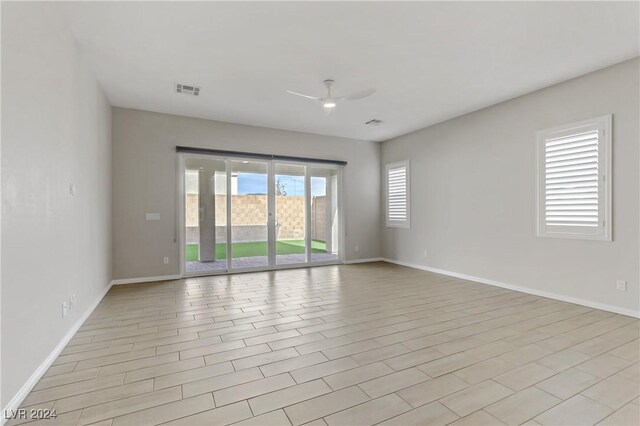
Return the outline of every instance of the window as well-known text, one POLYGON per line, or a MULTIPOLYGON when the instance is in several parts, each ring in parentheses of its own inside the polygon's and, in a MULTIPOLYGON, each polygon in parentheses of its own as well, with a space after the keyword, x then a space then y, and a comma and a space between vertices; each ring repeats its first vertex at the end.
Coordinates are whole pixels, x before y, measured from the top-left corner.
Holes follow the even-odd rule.
POLYGON ((568 238, 603 240, 611 241, 611 114, 538 132, 538 236, 568 238))
POLYGON ((386 186, 386 223, 387 227, 399 227, 410 228, 410 184, 409 186, 410 176, 409 161, 403 161, 397 163, 387 164, 385 168, 386 186))

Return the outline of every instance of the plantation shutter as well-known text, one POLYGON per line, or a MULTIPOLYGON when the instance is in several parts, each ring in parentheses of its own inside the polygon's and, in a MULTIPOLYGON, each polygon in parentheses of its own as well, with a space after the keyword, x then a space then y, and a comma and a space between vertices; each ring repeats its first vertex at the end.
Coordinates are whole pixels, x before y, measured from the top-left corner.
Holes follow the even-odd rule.
POLYGON ((539 133, 539 159, 540 163, 539 202, 539 235, 583 238, 608 239, 610 226, 607 224, 610 206, 608 174, 609 170, 610 129, 611 115, 573 124, 539 133))
POLYGON ((598 227, 599 218, 599 179, 598 130, 575 135, 546 140, 545 145, 545 225, 552 226, 598 227))
POLYGON ((409 162, 392 163, 386 166, 387 208, 387 226, 404 227, 409 227, 409 217, 410 213, 409 202, 409 162))

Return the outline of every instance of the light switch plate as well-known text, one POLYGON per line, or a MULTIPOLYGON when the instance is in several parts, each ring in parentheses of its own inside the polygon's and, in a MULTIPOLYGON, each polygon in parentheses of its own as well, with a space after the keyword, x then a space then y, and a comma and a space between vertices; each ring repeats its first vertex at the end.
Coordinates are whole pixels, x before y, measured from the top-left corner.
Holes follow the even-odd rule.
POLYGON ((146 213, 145 219, 148 221, 160 220, 160 213, 146 213))
POLYGON ((619 291, 627 291, 627 282, 623 280, 617 280, 616 283, 616 289, 619 291))

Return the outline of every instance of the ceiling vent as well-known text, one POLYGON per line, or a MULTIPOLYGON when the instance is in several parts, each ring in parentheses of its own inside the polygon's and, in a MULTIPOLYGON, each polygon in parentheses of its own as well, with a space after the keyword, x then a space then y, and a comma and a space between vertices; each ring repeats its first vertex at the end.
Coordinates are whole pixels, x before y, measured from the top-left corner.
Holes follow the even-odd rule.
POLYGON ((180 93, 188 95, 198 96, 200 91, 200 88, 194 86, 181 84, 177 84, 176 89, 177 93, 180 93))
POLYGON ((365 123, 365 125, 375 126, 379 126, 382 122, 381 120, 375 119, 371 119, 371 120, 365 123))

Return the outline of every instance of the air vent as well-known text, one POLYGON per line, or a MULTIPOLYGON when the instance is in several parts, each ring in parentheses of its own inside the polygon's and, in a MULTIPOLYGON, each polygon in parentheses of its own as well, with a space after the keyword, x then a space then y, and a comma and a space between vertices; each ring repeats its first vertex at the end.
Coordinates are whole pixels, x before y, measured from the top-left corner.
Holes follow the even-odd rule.
POLYGON ((382 122, 381 120, 375 119, 371 119, 371 120, 365 123, 365 125, 375 126, 379 126, 382 122))
POLYGON ((178 84, 177 83, 176 89, 177 93, 180 93, 188 95, 198 96, 201 88, 190 85, 178 84))

